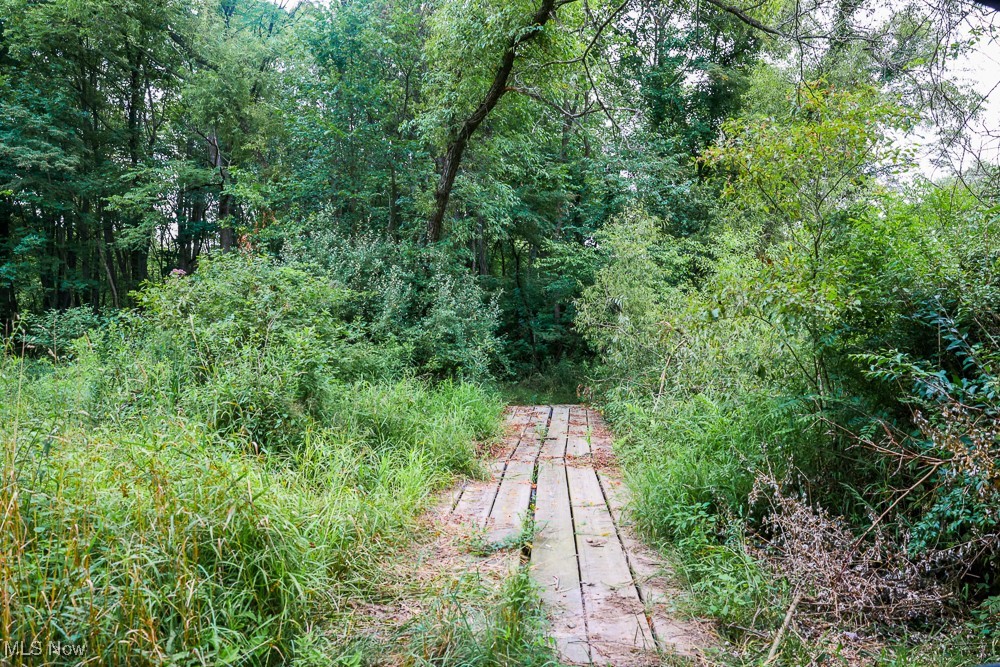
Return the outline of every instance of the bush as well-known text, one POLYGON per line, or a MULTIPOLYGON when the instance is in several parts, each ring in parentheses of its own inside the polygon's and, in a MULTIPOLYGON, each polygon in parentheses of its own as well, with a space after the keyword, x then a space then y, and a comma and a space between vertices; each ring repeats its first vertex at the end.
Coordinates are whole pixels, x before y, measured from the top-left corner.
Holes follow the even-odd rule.
POLYGON ((882 128, 907 122, 896 107, 865 97, 872 91, 848 94, 810 85, 786 126, 753 116, 728 124, 724 141, 709 152, 706 164, 726 173, 729 211, 708 233, 714 242, 711 262, 686 242, 663 233, 661 224, 636 212, 612 226, 603 242, 605 263, 579 305, 581 331, 602 359, 594 378, 599 397, 619 433, 624 462, 637 492, 637 515, 648 532, 672 546, 706 604, 724 618, 736 618, 725 600, 780 604, 780 596, 746 597, 723 584, 729 563, 756 562, 744 583, 754 591, 761 576, 782 578, 790 588, 810 580, 800 606, 826 613, 850 581, 857 599, 844 606, 843 622, 895 626, 929 622, 954 610, 940 600, 961 600, 970 608, 996 594, 998 503, 995 459, 998 408, 996 371, 1000 338, 997 222, 972 196, 916 185, 904 194, 888 193, 873 176, 896 174, 903 158, 882 128), (853 558, 854 578, 794 567, 853 558), (767 503, 753 503, 754 484, 772 479, 767 503), (861 151, 874 156, 862 169, 855 156, 861 151))
POLYGON ((90 332, 98 330, 107 319, 97 314, 91 308, 75 307, 61 310, 49 310, 42 313, 26 313, 21 322, 20 342, 26 350, 48 355, 57 360, 66 355, 74 341, 90 332))
POLYGON ((292 238, 283 252, 291 260, 308 265, 335 284, 349 291, 351 304, 378 344, 399 345, 406 350, 406 361, 419 372, 439 378, 450 377, 483 380, 503 364, 500 341, 496 337, 499 313, 497 305, 451 256, 442 251, 372 236, 347 239, 331 233, 313 232, 308 237, 292 238))
POLYGON ((172 277, 138 295, 143 308, 76 342, 72 363, 8 356, 0 357, 0 507, 0 597, 6 620, 0 627, 0 642, 29 638, 85 645, 101 665, 278 664, 309 650, 310 624, 334 614, 349 596, 372 589, 384 551, 409 538, 412 518, 452 476, 477 469, 475 443, 499 434, 503 404, 496 395, 472 385, 393 378, 399 362, 376 355, 343 308, 344 293, 302 272, 264 259, 235 255, 210 259, 196 277, 172 277))
POLYGON ((392 347, 376 349, 364 339, 362 328, 350 321, 347 292, 302 271, 262 257, 231 254, 204 259, 198 273, 189 277, 172 277, 150 286, 136 297, 142 313, 125 317, 94 338, 93 354, 106 371, 95 375, 91 407, 96 412, 172 412, 199 419, 224 436, 244 437, 257 450, 281 449, 301 445, 301 437, 322 418, 332 382, 393 376, 401 371, 400 355, 392 347))

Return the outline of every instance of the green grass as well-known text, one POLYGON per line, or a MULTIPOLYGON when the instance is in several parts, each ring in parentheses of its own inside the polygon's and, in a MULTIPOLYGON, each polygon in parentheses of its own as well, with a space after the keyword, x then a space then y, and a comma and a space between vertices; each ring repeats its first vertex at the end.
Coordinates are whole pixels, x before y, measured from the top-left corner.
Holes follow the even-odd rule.
POLYGON ((521 568, 508 578, 499 594, 493 595, 481 590, 474 590, 471 594, 447 593, 440 597, 429 612, 416 620, 408 630, 413 635, 405 652, 405 664, 422 667, 548 667, 558 665, 551 642, 546 635, 546 623, 535 586, 525 568, 521 568))
MULTIPOLYGON (((712 656, 720 665, 762 666, 791 599, 788 583, 755 558, 748 527, 760 523, 750 500, 754 470, 770 469, 780 475, 781 466, 789 464, 780 439, 790 431, 784 411, 760 395, 743 394, 738 401, 713 401, 703 395, 672 397, 657 408, 626 400, 609 401, 605 411, 616 433, 616 449, 622 460, 633 496, 635 517, 647 540, 660 547, 688 592, 681 604, 689 614, 715 620, 722 637, 726 640, 712 656)), ((995 603, 970 619, 967 627, 946 623, 940 635, 917 635, 902 627, 828 627, 826 635, 805 639, 788 632, 772 664, 793 667, 808 664, 850 665, 863 658, 869 665, 954 667, 978 664, 1000 656, 1000 647, 995 638, 995 603), (846 638, 842 632, 854 630, 865 637, 860 642, 846 638)), ((799 443, 811 436, 805 429, 793 432, 799 443)))
POLYGON ((552 640, 547 637, 547 626, 535 586, 524 568, 519 568, 506 579, 498 591, 474 575, 457 578, 449 588, 439 593, 425 610, 387 636, 367 635, 355 638, 312 636, 312 650, 316 665, 346 667, 384 667, 403 665, 407 667, 559 667, 552 640))
MULTIPOLYGON (((474 442, 498 435, 502 405, 496 395, 471 385, 448 383, 433 386, 413 380, 328 383, 319 418, 295 421, 297 446, 267 454, 237 430, 213 428, 205 414, 150 407, 127 392, 103 392, 129 409, 106 405, 99 418, 91 414, 94 384, 103 370, 91 359, 59 365, 7 356, 0 360, 0 442, 4 443, 0 487, 0 641, 31 639, 86 645, 86 655, 104 664, 271 664, 309 657, 311 625, 343 608, 347 600, 374 594, 383 555, 408 541, 414 516, 425 507, 432 491, 477 467, 474 442)), ((141 368, 124 369, 141 378, 141 368)))

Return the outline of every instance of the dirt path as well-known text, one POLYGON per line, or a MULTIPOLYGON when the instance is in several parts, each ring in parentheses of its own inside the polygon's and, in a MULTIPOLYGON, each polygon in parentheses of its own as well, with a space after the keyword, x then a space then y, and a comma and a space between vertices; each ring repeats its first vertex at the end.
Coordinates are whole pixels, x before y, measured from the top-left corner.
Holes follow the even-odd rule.
POLYGON ((525 551, 533 578, 539 583, 561 659, 571 664, 613 665, 619 667, 662 664, 664 654, 698 658, 700 646, 707 646, 707 632, 696 623, 679 621, 672 617, 672 602, 677 592, 668 585, 659 557, 636 539, 623 510, 629 499, 614 462, 610 436, 599 414, 579 405, 515 407, 508 413, 508 435, 488 481, 470 482, 455 491, 451 506, 450 520, 479 524, 491 544, 529 544, 525 551), (533 530, 535 539, 525 539, 533 530))

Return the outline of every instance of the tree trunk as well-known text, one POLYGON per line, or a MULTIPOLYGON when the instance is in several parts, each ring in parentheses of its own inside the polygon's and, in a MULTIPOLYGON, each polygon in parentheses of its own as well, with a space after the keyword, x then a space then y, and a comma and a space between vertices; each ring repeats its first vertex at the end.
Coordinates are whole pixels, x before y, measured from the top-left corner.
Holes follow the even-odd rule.
MULTIPOLYGON (((11 280, 0 278, 0 336, 6 336, 12 332, 18 309, 15 286, 11 280)), ((0 267, 11 258, 9 252, 12 230, 10 208, 4 204, 0 204, 0 267)))
MULTIPOLYGON (((142 49, 136 49, 130 61, 128 125, 129 139, 128 137, 130 159, 133 170, 137 168, 140 161, 141 133, 141 119, 144 106, 144 96, 146 83, 142 75, 143 69, 143 53, 142 49)), ((148 278, 148 242, 146 247, 132 250, 129 254, 129 279, 128 284, 132 287, 136 287, 148 278)), ((142 221, 134 220, 132 224, 139 225, 142 221)), ((132 185, 138 186, 137 178, 132 185)), ((129 44, 128 51, 133 50, 129 44)))
POLYGON ((221 178, 221 187, 218 208, 218 223, 220 231, 220 246, 223 251, 231 251, 236 245, 236 235, 232 220, 232 195, 225 191, 228 176, 228 172, 217 134, 213 132, 208 138, 210 157, 213 167, 217 169, 221 178))
POLYGON ((178 230, 177 235, 177 267, 190 275, 196 268, 198 253, 204 239, 203 232, 207 207, 204 188, 184 189, 182 203, 178 208, 177 219, 178 230))
POLYGON ((388 209, 389 218, 388 227, 388 236, 395 240, 398 227, 398 213, 397 209, 398 191, 395 166, 394 161, 390 165, 390 183, 388 209))
POLYGON ((120 308, 121 304, 119 295, 117 273, 109 255, 114 253, 114 233, 111 221, 107 220, 102 224, 103 238, 97 239, 99 254, 108 280, 109 288, 112 298, 112 304, 115 309, 120 308))
POLYGON ((224 192, 220 194, 218 210, 218 214, 220 229, 220 246, 223 251, 229 251, 236 247, 236 238, 235 229, 232 222, 233 218, 232 213, 232 195, 224 192))
POLYGON ((518 46, 536 37, 554 13, 557 6, 556 0, 542 0, 541 4, 528 25, 529 30, 519 31, 509 40, 499 67, 485 96, 476 108, 462 123, 450 141, 441 162, 441 172, 435 192, 435 205, 427 224, 427 242, 434 243, 441 239, 443 222, 449 200, 464 152, 472 135, 508 90, 507 83, 513 68, 518 46))
POLYGON ((488 264, 486 254, 485 221, 481 215, 477 215, 476 257, 478 272, 480 276, 486 276, 488 273, 488 264))

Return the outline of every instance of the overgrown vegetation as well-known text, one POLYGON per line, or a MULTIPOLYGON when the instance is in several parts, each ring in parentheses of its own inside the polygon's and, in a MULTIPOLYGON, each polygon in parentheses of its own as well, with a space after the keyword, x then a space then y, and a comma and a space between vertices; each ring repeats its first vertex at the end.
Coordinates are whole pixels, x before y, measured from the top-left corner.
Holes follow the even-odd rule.
POLYGON ((968 628, 947 640, 964 660, 985 659, 996 652, 997 497, 993 461, 996 438, 996 381, 992 370, 997 328, 994 280, 998 227, 973 192, 914 184, 886 189, 884 179, 904 167, 887 130, 908 117, 864 91, 858 94, 815 82, 786 88, 790 117, 778 127, 752 105, 724 128, 725 139, 705 154, 706 164, 727 178, 708 260, 697 245, 664 231, 661 221, 641 213, 621 220, 607 230, 607 263, 583 297, 579 324, 606 362, 601 382, 608 412, 624 436, 622 446, 638 497, 638 514, 647 530, 674 550, 702 611, 718 617, 753 657, 755 632, 770 639, 788 612, 801 618, 798 640, 788 642, 789 662, 808 661, 832 650, 856 653, 837 631, 868 639, 900 637, 904 628, 937 633, 959 615, 968 628), (794 645, 816 640, 817 648, 798 654, 794 645))
POLYGON ((206 262, 195 277, 173 277, 140 293, 142 316, 125 315, 76 341, 69 360, 30 359, 6 351, 1 367, 0 435, 5 445, 2 492, 3 640, 86 645, 87 654, 106 664, 203 664, 238 660, 264 663, 295 660, 306 631, 370 586, 380 556, 407 539, 407 527, 433 491, 457 475, 477 471, 475 444, 497 435, 501 405, 496 395, 472 385, 447 382, 435 385, 402 376, 392 357, 366 343, 341 309, 346 294, 299 270, 263 259, 235 255, 206 262))
POLYGON ((414 665, 446 665, 484 667, 545 667, 555 664, 554 651, 545 633, 546 625, 533 582, 524 568, 509 578, 494 604, 487 609, 476 605, 474 595, 471 599, 455 594, 446 594, 440 597, 432 610, 414 623, 407 659, 414 665))
MULTIPOLYGON (((481 469, 476 445, 498 435, 502 402, 594 402, 611 418, 646 535, 674 556, 698 614, 716 619, 726 640, 721 659, 754 664, 947 664, 999 656, 1000 567, 998 167, 977 140, 993 131, 989 100, 958 71, 996 45, 988 17, 967 1, 664 2, 660 0, 356 0, 326 3, 264 0, 0 0, 0 438, 4 442, 0 513, 0 641, 86 642, 89 656, 108 664, 362 664, 385 647, 354 635, 349 622, 434 490, 481 469)), ((552 656, 531 591, 520 574, 503 594, 482 590, 416 620, 406 658, 413 664, 545 664, 552 656)))

